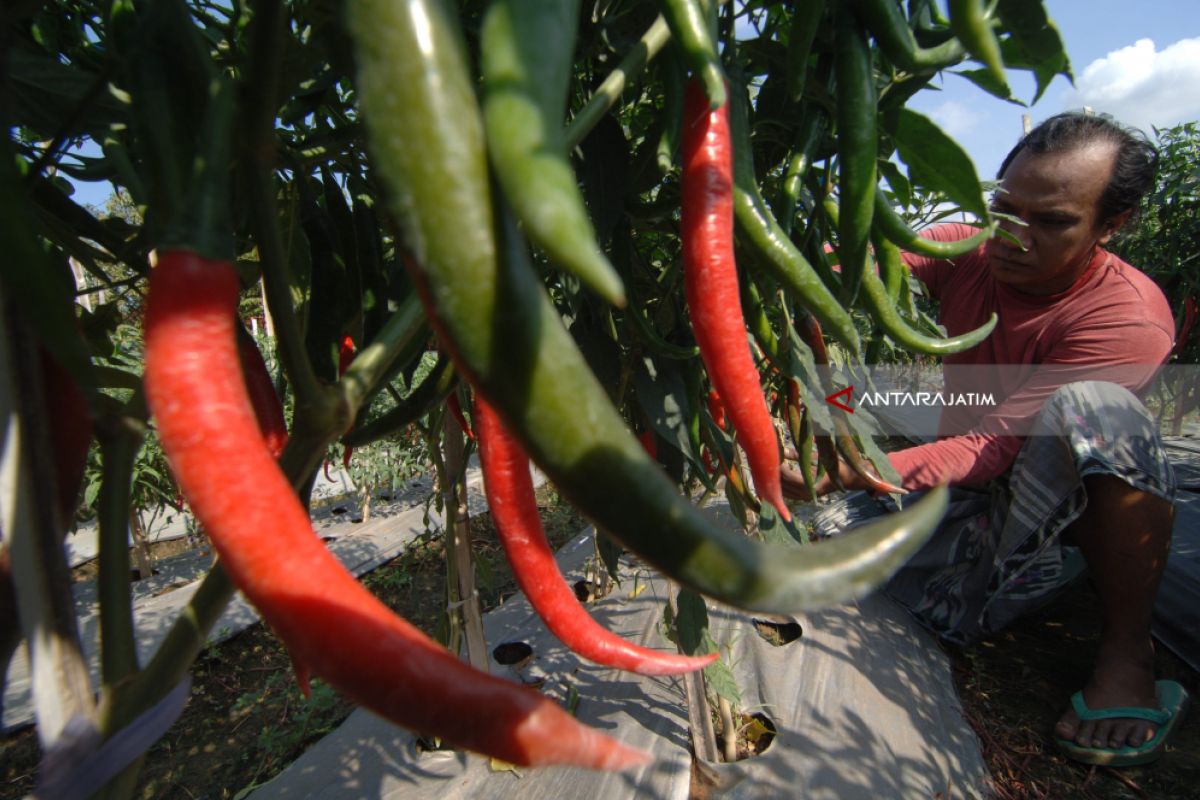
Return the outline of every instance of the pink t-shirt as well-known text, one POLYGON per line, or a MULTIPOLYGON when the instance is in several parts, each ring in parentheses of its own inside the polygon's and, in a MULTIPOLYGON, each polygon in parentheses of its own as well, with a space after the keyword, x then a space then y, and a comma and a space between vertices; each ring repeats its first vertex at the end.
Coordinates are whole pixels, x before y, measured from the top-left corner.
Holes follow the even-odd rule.
MULTIPOLYGON (((940 304, 939 321, 951 337, 981 326, 994 311, 1000 320, 991 335, 975 348, 943 359, 946 365, 1159 365, 1167 359, 1174 340, 1174 322, 1166 297, 1148 276, 1100 247, 1080 279, 1067 291, 1047 297, 1027 294, 994 280, 982 247, 952 261, 905 254, 905 263, 940 304)), ((889 454, 889 459, 900 474, 905 489, 925 489, 941 483, 979 485, 1004 473, 1011 465, 1024 440, 1002 433, 1008 426, 1002 413, 983 418, 970 434, 954 436, 889 454)), ((1038 385, 1036 377, 1021 387, 1021 395, 1028 405, 1021 413, 1034 413, 1061 382, 1038 385)), ((923 233, 931 239, 952 240, 972 235, 978 229, 953 223, 923 233)), ((1147 389, 1153 373, 1146 371, 1144 377, 1122 382, 1137 394, 1147 389)), ((946 407, 942 423, 957 412, 954 407, 946 407)))

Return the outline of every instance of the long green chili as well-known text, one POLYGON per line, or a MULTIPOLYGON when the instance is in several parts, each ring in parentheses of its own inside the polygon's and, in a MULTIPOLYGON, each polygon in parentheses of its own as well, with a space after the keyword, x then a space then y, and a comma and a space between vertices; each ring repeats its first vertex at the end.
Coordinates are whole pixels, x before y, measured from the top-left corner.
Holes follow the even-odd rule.
POLYGON ((917 254, 937 258, 952 259, 963 255, 976 249, 994 235, 995 225, 988 225, 972 236, 957 241, 937 241, 926 238, 910 228, 904 220, 888 202, 881 192, 876 191, 874 222, 886 238, 904 250, 917 254))
POLYGON ((966 54, 963 44, 953 39, 931 48, 920 47, 899 5, 893 0, 849 0, 854 13, 862 25, 868 29, 882 51, 894 65, 908 72, 931 72, 940 70, 962 61, 966 54))
POLYGON ((942 516, 947 498, 944 488, 931 492, 922 502, 852 534, 804 551, 774 546, 724 531, 681 495, 630 432, 576 346, 532 266, 511 215, 493 208, 481 122, 457 22, 445 5, 427 0, 358 0, 350 16, 359 72, 358 91, 378 172, 388 188, 392 212, 402 221, 413 249, 412 267, 428 310, 461 371, 489 401, 535 461, 567 497, 606 530, 663 572, 707 595, 744 608, 785 611, 838 602, 866 592, 915 551, 942 516))
POLYGON ((579 0, 497 0, 488 6, 481 30, 481 59, 485 132, 497 178, 530 239, 554 261, 614 305, 625 306, 626 299, 623 282, 601 250, 573 170, 569 162, 563 126, 579 10, 579 0))
POLYGON ((679 44, 694 74, 702 80, 711 108, 717 108, 726 101, 725 77, 708 23, 708 15, 701 0, 660 0, 663 15, 675 39, 679 44))
POLYGON ((853 303, 867 265, 867 247, 873 212, 873 202, 876 186, 877 132, 877 105, 871 51, 867 37, 848 9, 843 7, 835 14, 835 44, 834 65, 837 87, 836 135, 839 166, 838 194, 841 211, 838 229, 838 246, 842 275, 841 300, 848 305, 853 303))
POLYGON ((735 91, 731 100, 731 129, 734 147, 734 214, 738 228, 761 261, 800 303, 820 320, 840 342, 855 353, 859 352, 860 342, 853 320, 783 230, 770 212, 757 187, 750 145, 747 99, 742 91, 735 91))
MULTIPOLYGON (((897 343, 912 351, 932 355, 945 355, 961 352, 976 346, 989 335, 997 323, 998 318, 994 312, 985 324, 974 330, 955 337, 941 338, 928 336, 914 329, 900 316, 884 282, 869 268, 864 274, 860 300, 885 333, 897 343)), ((881 263, 885 261, 897 262, 901 258, 899 250, 891 242, 876 236, 876 253, 881 263)), ((884 271, 896 271, 894 264, 884 271)))
POLYGON ((972 56, 984 64, 992 78, 1002 87, 1007 87, 1007 83, 999 41, 988 17, 983 0, 948 0, 948 8, 951 28, 958 39, 972 56))

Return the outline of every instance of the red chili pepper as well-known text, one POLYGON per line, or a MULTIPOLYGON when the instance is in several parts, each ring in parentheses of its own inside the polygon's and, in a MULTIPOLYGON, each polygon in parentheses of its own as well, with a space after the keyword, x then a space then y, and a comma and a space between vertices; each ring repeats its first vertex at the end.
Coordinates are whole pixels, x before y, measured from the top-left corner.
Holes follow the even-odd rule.
POLYGON ((649 431, 642 431, 636 434, 646 453, 653 459, 657 460, 657 449, 656 438, 653 432, 649 431))
POLYGON ((728 431, 724 405, 717 391, 714 389, 709 391, 707 401, 709 412, 717 426, 723 431, 728 431))
POLYGON ((467 437, 472 440, 476 440, 476 435, 467 421, 458 398, 457 393, 453 392, 447 397, 447 405, 452 414, 467 437))
POLYGON ((79 493, 86 467, 93 426, 85 395, 68 371, 44 348, 39 348, 39 356, 47 415, 52 422, 49 431, 59 508, 65 531, 75 513, 79 493))
POLYGON ((188 501, 212 540, 229 575, 299 662, 356 702, 397 723, 517 765, 564 764, 615 770, 646 763, 648 756, 583 725, 556 704, 536 692, 472 668, 390 611, 347 572, 325 548, 284 475, 261 441, 237 360, 233 329, 239 282, 229 262, 207 260, 191 252, 165 251, 152 273, 146 319, 146 392, 165 453, 188 501), (242 480, 228 481, 229 466, 236 465, 242 480))
POLYGON ((628 642, 599 625, 581 605, 559 570, 541 523, 529 470, 529 459, 515 439, 506 431, 496 412, 480 397, 476 397, 476 417, 480 430, 480 456, 486 493, 498 534, 519 585, 540 617, 559 640, 571 650, 586 659, 607 666, 647 675, 680 674, 700 669, 716 660, 717 653, 694 657, 656 651, 628 642))
POLYGON ((278 459, 287 444, 288 433, 281 403, 261 353, 251 337, 243 332, 238 335, 238 353, 247 390, 264 443, 272 456, 278 459))
POLYGON ((681 226, 684 268, 685 296, 703 361, 745 449, 756 489, 789 521, 791 517, 781 493, 779 445, 749 346, 742 312, 733 246, 732 152, 727 103, 711 111, 701 83, 693 79, 687 88, 684 111, 681 226))
POLYGON ((356 346, 351 336, 347 334, 344 336, 339 348, 339 376, 344 374, 354 359, 356 351, 356 346))
MULTIPOLYGON (((872 463, 860 453, 847 423, 840 412, 833 412, 834 432, 832 439, 828 434, 815 436, 820 462, 836 488, 843 489, 839 474, 839 453, 864 483, 869 491, 876 494, 905 494, 906 490, 882 479, 877 473, 872 463)), ((806 315, 800 322, 797 332, 813 352, 816 365, 820 368, 828 368, 829 361, 820 324, 815 318, 806 315)))
MULTIPOLYGON (((339 348, 339 377, 344 374, 354 359, 356 350, 355 345, 352 338, 348 334, 344 336, 339 348)), ((353 448, 345 444, 343 450, 342 463, 344 469, 348 470, 350 465, 353 448)), ((326 467, 326 476, 328 479, 328 470, 326 467)))

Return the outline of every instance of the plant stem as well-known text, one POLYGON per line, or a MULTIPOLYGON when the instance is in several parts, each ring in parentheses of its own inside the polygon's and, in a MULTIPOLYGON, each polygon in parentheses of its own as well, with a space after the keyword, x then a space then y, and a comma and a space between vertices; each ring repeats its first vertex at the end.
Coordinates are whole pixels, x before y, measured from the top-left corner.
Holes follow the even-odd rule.
POLYGON ((277 342, 280 361, 296 395, 298 413, 301 406, 321 406, 324 391, 306 354, 302 329, 292 303, 283 243, 278 226, 278 212, 274 182, 276 141, 274 125, 283 41, 286 31, 284 9, 280 0, 261 0, 255 5, 250 63, 247 68, 241 116, 248 121, 244 152, 249 164, 246 181, 259 255, 263 272, 263 288, 269 312, 278 335, 277 342))
POLYGON ((97 427, 103 462, 103 472, 98 512, 100 537, 98 588, 100 604, 100 639, 102 647, 102 680, 105 691, 138 669, 130 585, 130 563, 127 533, 131 510, 131 485, 134 462, 144 437, 145 427, 140 421, 116 411, 102 418, 97 427))
MULTIPOLYGON (((482 623, 482 616, 474 579, 474 567, 465 477, 467 464, 463 434, 452 414, 443 413, 444 474, 446 481, 444 485, 448 582, 447 586, 449 606, 457 611, 451 611, 451 630, 465 638, 468 662, 484 672, 489 671, 489 658, 482 623)), ((462 643, 456 642, 451 652, 459 652, 462 643)))
MULTIPOLYGON (((684 674, 683 679, 691 740, 695 756, 700 760, 715 763, 720 761, 704 681, 703 670, 684 674)), ((672 581, 668 598, 673 613, 678 619, 678 585, 672 581)))
POLYGON ((732 708, 728 699, 723 696, 718 696, 718 710, 721 718, 723 731, 723 755, 725 763, 731 763, 737 760, 737 735, 733 721, 732 708))
POLYGON ((664 18, 660 14, 639 40, 595 91, 586 105, 574 117, 566 128, 565 137, 568 152, 578 146, 599 121, 617 101, 630 80, 640 74, 650 60, 658 54, 670 39, 670 31, 664 18))
POLYGON ((351 417, 355 416, 365 399, 386 374, 395 360, 424 327, 425 317, 420 302, 415 292, 409 295, 391 316, 370 344, 360 350, 339 382, 344 403, 351 411, 351 417))

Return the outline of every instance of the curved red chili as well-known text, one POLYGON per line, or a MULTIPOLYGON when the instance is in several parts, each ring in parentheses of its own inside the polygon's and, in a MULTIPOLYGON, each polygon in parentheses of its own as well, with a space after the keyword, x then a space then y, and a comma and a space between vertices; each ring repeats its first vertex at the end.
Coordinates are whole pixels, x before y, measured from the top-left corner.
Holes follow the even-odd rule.
POLYGON ((271 455, 277 460, 287 444, 288 434, 283 408, 261 353, 253 340, 243 329, 239 329, 237 340, 239 357, 247 391, 263 441, 271 455))
POLYGON ((779 473, 780 461, 779 445, 749 346, 740 300, 733 246, 733 173, 728 104, 711 111, 701 84, 692 79, 686 92, 682 146, 682 195, 681 224, 685 295, 703 361, 745 450, 756 489, 788 521, 791 517, 783 498, 779 473))
POLYGON ((237 360, 233 326, 239 284, 231 264, 183 251, 166 251, 152 272, 145 326, 147 399, 165 452, 189 504, 211 538, 227 572, 299 661, 354 701, 403 726, 438 736, 457 745, 520 765, 567 764, 602 769, 619 769, 646 763, 648 756, 581 724, 552 701, 531 690, 474 669, 389 610, 345 570, 325 548, 287 480, 261 441, 237 360), (236 465, 244 480, 228 481, 230 465, 236 465))
POLYGON ((466 436, 471 440, 476 440, 476 435, 467 421, 456 393, 452 392, 447 398, 447 404, 450 411, 466 436))
POLYGON ((586 612, 561 574, 545 535, 538 511, 529 470, 529 459, 515 439, 505 430, 496 412, 478 395, 475 406, 480 438, 480 455, 486 494, 499 537, 518 583, 541 619, 560 641, 575 653, 598 664, 647 675, 679 674, 701 669, 717 659, 717 653, 696 657, 652 650, 629 642, 604 628, 586 612))

